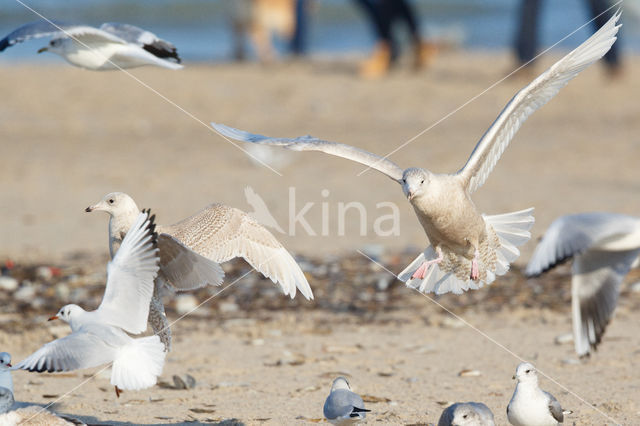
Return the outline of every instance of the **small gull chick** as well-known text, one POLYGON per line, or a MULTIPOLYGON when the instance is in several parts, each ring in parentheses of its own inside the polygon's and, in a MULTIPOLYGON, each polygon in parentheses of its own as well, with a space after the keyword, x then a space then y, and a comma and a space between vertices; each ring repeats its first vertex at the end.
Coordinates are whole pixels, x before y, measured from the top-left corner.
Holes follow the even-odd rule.
POLYGON ((100 306, 95 311, 86 311, 78 305, 71 304, 63 307, 50 320, 59 319, 70 324, 71 334, 48 343, 13 368, 39 372, 58 372, 95 367, 112 362, 111 382, 118 397, 121 390, 136 390, 153 386, 162 371, 165 354, 163 345, 157 335, 132 339, 129 334, 138 334, 147 330, 147 317, 159 260, 153 215, 150 219, 146 211, 139 215, 124 239, 118 253, 108 265, 105 292, 100 306))
POLYGON ((494 417, 492 412, 485 404, 476 402, 467 402, 463 403, 456 403, 444 409, 438 422, 438 426, 495 426, 494 417))
POLYGON ((505 274, 510 264, 521 254, 517 248, 530 239, 529 230, 534 221, 531 209, 491 216, 480 214, 470 196, 483 185, 511 140, 527 118, 550 100, 573 78, 607 52, 616 40, 620 12, 616 14, 591 37, 547 70, 515 95, 477 144, 464 167, 454 174, 437 174, 421 168, 402 168, 390 160, 349 145, 327 141, 308 136, 293 138, 274 138, 251 133, 211 122, 214 129, 224 136, 238 140, 271 146, 278 146, 297 151, 318 151, 352 160, 379 171, 400 184, 431 244, 397 277, 409 286, 423 292, 445 293, 452 292, 457 294, 492 283, 496 276, 505 274))
POLYGON ((514 378, 517 382, 513 395, 507 407, 507 416, 510 423, 515 426, 554 426, 563 422, 565 413, 571 413, 563 411, 560 404, 553 395, 545 391, 541 390, 538 384, 538 377, 534 366, 529 363, 525 362, 518 365, 514 378))
POLYGON ((330 393, 325 402, 323 409, 324 417, 331 423, 337 425, 347 425, 354 424, 365 419, 366 413, 371 411, 364 408, 364 403, 361 397, 352 391, 346 378, 340 376, 333 381, 330 393))
POLYGON ((537 276, 569 259, 573 258, 571 283, 573 332, 575 352, 581 357, 590 355, 591 351, 596 349, 617 306, 621 283, 630 270, 638 261, 640 254, 640 218, 619 214, 599 212, 590 212, 563 216, 555 220, 550 226, 535 250, 526 270, 527 276, 537 276))
POLYGON ((123 69, 151 65, 175 70, 183 68, 175 46, 168 42, 158 38, 155 34, 132 25, 119 23, 104 23, 98 28, 85 25, 73 25, 57 22, 44 20, 25 24, 12 32, 0 41, 0 52, 15 44, 32 39, 53 36, 48 46, 40 48, 37 53, 48 52, 57 54, 73 65, 83 68, 97 71, 123 69))

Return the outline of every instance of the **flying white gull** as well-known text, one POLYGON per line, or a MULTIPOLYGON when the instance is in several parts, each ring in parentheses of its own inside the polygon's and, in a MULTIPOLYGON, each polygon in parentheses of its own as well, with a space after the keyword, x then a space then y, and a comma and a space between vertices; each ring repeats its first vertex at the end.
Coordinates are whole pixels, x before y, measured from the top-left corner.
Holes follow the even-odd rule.
POLYGON ((70 325, 72 333, 64 337, 48 343, 13 368, 41 372, 55 372, 96 367, 103 364, 112 363, 111 383, 115 386, 117 396, 121 390, 146 388, 154 385, 162 371, 165 354, 163 345, 157 335, 132 339, 128 333, 137 334, 146 331, 149 306, 154 287, 154 280, 157 274, 159 258, 156 240, 154 218, 143 212, 137 218, 123 241, 118 253, 108 265, 105 292, 100 306, 95 311, 86 311, 78 305, 71 304, 63 307, 50 320, 60 319, 70 325))
POLYGON ((536 248, 526 270, 527 276, 537 276, 568 259, 573 258, 571 291, 572 297, 572 317, 575 351, 580 357, 588 355, 599 344, 616 307, 620 289, 620 284, 640 255, 640 218, 610 213, 594 212, 562 216, 553 222, 536 248))
POLYGON ((222 135, 242 141, 282 147, 299 151, 319 151, 349 159, 380 171, 401 185, 429 239, 431 245, 403 271, 399 274, 399 278, 410 286, 424 292, 444 293, 449 292, 460 293, 469 289, 476 289, 493 281, 496 275, 503 275, 519 254, 518 247, 530 238, 529 230, 533 223, 532 209, 492 216, 480 215, 471 198, 471 194, 481 187, 520 126, 532 113, 551 99, 575 76, 606 53, 615 41, 619 26, 617 22, 621 13, 617 13, 601 29, 515 95, 477 144, 465 166, 455 174, 436 174, 421 168, 403 169, 388 159, 345 144, 330 142, 307 136, 296 138, 274 138, 253 134, 215 123, 211 125, 222 135))
POLYGON ((494 417, 492 412, 485 404, 476 402, 467 402, 463 403, 455 403, 443 410, 438 422, 438 426, 495 426, 494 417))
POLYGON ((86 69, 99 71, 138 67, 148 65, 153 65, 174 70, 183 68, 175 46, 170 43, 159 38, 152 33, 132 25, 119 23, 104 23, 98 28, 85 25, 74 25, 56 22, 42 21, 36 21, 22 26, 12 32, 0 41, 0 52, 15 44, 32 39, 53 36, 49 45, 38 50, 38 53, 48 51, 59 55, 73 65, 86 69))
POLYGON ((547 392, 540 389, 537 374, 535 368, 532 364, 524 362, 518 365, 514 378, 517 382, 512 398, 507 407, 507 416, 510 423, 515 426, 555 426, 564 421, 564 414, 571 414, 571 411, 564 411, 559 403, 554 396, 547 392))
POLYGON ((346 378, 340 376, 333 381, 330 393, 325 402, 323 409, 323 413, 326 419, 331 423, 337 425, 347 425, 354 424, 365 419, 366 413, 371 411, 364 408, 364 403, 361 397, 352 391, 346 378))
MULTIPOLYGON (((313 299, 311 288, 295 260, 270 232, 243 211, 220 204, 212 204, 192 216, 172 225, 158 225, 158 245, 160 252, 160 268, 152 301, 149 321, 154 331, 159 334, 168 351, 170 347, 170 331, 159 292, 165 284, 176 290, 192 290, 209 284, 220 285, 224 275, 218 264, 240 256, 255 269, 275 283, 279 283, 285 295, 294 298, 297 289, 308 299, 313 299)), ((139 213, 139 208, 130 196, 121 192, 106 194, 98 204, 85 208, 86 212, 103 211, 109 213, 109 241, 111 256, 115 255, 124 236, 139 213)))

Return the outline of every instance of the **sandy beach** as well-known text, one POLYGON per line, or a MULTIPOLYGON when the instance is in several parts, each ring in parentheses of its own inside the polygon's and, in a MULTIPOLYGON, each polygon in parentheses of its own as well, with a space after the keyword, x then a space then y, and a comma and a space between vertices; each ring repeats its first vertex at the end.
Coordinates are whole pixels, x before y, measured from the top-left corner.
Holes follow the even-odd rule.
MULTIPOLYGON (((514 68, 506 53, 444 52, 431 69, 416 74, 403 67, 377 82, 355 77, 356 62, 284 63, 267 68, 253 64, 192 65, 179 72, 151 69, 98 74, 66 66, 11 66, 0 69, 0 159, 0 262, 10 258, 20 266, 51 265, 63 268, 61 277, 41 280, 44 304, 10 304, 11 295, 4 290, 0 322, 0 350, 10 351, 16 362, 50 340, 66 333, 67 326, 45 322, 63 299, 57 285, 93 290, 80 304, 93 309, 104 275, 107 256, 107 215, 83 211, 109 191, 127 191, 143 207, 151 207, 162 224, 176 222, 214 201, 251 211, 243 190, 249 184, 264 200, 274 218, 289 235, 275 233, 292 253, 303 256, 314 266, 305 271, 316 296, 315 302, 285 300, 273 285, 251 275, 173 326, 174 350, 168 355, 162 379, 172 384, 172 374, 191 374, 197 381, 195 389, 179 390, 161 386, 116 397, 105 373, 83 384, 97 369, 61 374, 14 373, 16 399, 48 404, 69 392, 58 404, 58 410, 97 424, 210 424, 235 419, 245 425, 322 423, 322 405, 335 375, 346 374, 371 411, 367 424, 433 424, 449 402, 481 400, 493 410, 498 424, 507 424, 505 409, 515 386, 512 377, 520 357, 532 361, 553 380, 541 376, 541 385, 573 412, 564 424, 635 424, 640 414, 639 336, 640 292, 630 290, 638 275, 626 278, 620 306, 599 350, 589 360, 577 360, 571 344, 555 344, 554 338, 571 330, 568 264, 548 277, 525 281, 520 271, 546 228, 559 215, 591 210, 639 214, 640 142, 638 58, 628 57, 623 78, 610 82, 599 63, 585 71, 525 123, 474 200, 483 212, 494 214, 535 207, 536 225, 513 271, 483 289, 458 297, 449 295, 436 300, 478 329, 457 320, 429 299, 403 286, 355 252, 365 249, 396 273, 427 244, 424 233, 399 187, 384 176, 347 161, 314 153, 293 154, 276 172, 252 163, 243 150, 213 132, 208 125, 211 120, 266 135, 294 136, 307 134, 385 154, 421 134, 390 157, 401 166, 423 166, 435 172, 454 172, 463 166, 476 142, 515 92, 530 80, 525 76, 506 79, 438 124, 434 124, 481 93, 514 68), (378 236, 372 231, 377 218, 389 212, 378 203, 398 205, 398 235, 378 236), (368 212, 363 236, 357 214, 348 215, 343 236, 339 233, 339 204, 359 201, 368 212), (291 220, 292 192, 295 196, 294 213, 313 202, 304 216, 315 235, 291 220), (323 264, 345 260, 335 274, 317 272, 323 264), (463 370, 477 370, 477 375, 459 376, 463 370)), ((244 266, 239 262, 225 283, 232 283, 244 266)), ((196 294, 202 302, 218 290, 209 288, 196 294)), ((180 316, 173 299, 168 312, 172 321, 180 316)), ((560 55, 542 59, 539 72, 560 55)))

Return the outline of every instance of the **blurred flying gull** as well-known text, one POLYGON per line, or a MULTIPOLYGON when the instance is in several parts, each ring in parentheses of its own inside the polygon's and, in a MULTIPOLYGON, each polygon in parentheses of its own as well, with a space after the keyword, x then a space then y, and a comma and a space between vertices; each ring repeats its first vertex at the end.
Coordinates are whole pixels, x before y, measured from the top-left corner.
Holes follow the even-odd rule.
POLYGON ((455 174, 435 174, 425 169, 415 168, 403 169, 390 160, 349 145, 322 140, 309 136, 294 138, 273 138, 255 134, 214 123, 211 124, 220 134, 237 140, 272 146, 279 146, 298 151, 318 151, 352 160, 381 172, 400 184, 414 209, 431 245, 399 274, 399 279, 422 292, 433 292, 437 294, 452 292, 459 294, 468 289, 476 289, 493 281, 497 275, 503 275, 520 253, 517 248, 530 238, 529 230, 533 223, 532 209, 492 216, 481 215, 476 208, 470 195, 481 187, 515 134, 528 117, 551 99, 573 78, 607 52, 615 41, 620 26, 616 24, 620 17, 619 11, 597 32, 515 95, 477 144, 465 166, 455 174))
POLYGON ((591 351, 596 349, 602 338, 617 305, 620 289, 620 284, 640 255, 640 218, 618 214, 597 212, 561 216, 553 222, 536 248, 526 270, 527 276, 537 276, 573 257, 571 290, 572 298, 572 317, 575 351, 581 357, 589 355, 591 351))
POLYGON ((175 46, 170 43, 159 38, 152 33, 132 25, 119 23, 104 23, 98 28, 85 25, 74 25, 51 21, 37 21, 24 25, 12 32, 0 41, 0 52, 15 44, 32 39, 53 36, 48 46, 39 49, 38 53, 47 51, 58 54, 70 63, 81 68, 99 71, 132 68, 148 65, 152 65, 175 70, 183 68, 175 46))

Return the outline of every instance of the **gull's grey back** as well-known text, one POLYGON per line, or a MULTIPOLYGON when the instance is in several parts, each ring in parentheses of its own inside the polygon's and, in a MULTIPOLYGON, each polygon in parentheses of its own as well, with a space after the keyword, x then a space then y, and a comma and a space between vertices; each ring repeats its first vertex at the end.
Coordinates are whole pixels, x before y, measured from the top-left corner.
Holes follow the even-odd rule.
MULTIPOLYGON (((326 400, 324 405, 323 412, 325 417, 330 420, 342 417, 349 417, 352 412, 354 407, 362 409, 364 408, 364 402, 360 396, 346 389, 337 389, 332 391, 326 400)), ((365 412, 359 412, 355 418, 361 419, 365 418, 365 412)))

